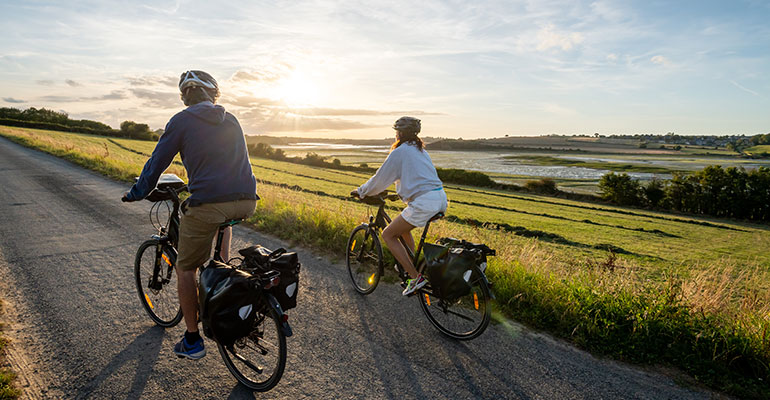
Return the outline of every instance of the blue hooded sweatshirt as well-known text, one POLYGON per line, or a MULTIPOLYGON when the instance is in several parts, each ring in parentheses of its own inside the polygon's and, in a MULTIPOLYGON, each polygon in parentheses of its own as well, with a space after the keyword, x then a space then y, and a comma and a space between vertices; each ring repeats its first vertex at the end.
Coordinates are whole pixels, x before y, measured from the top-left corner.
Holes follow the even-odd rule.
POLYGON ((188 189, 191 194, 187 202, 190 206, 243 199, 257 199, 256 190, 256 181, 251 169, 244 134, 236 118, 221 106, 208 102, 203 102, 191 106, 175 115, 168 123, 151 156, 145 165, 138 180, 131 189, 128 195, 129 200, 139 200, 145 198, 156 186, 160 175, 168 168, 176 154, 179 152, 189 178, 188 189))

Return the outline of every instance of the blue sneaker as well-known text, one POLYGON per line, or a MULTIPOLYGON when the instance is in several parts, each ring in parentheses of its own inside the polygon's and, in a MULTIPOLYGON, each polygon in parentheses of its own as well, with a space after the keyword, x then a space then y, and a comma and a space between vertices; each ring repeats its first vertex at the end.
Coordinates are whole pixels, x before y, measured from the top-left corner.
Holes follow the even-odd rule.
POLYGON ((178 357, 183 358, 187 358, 195 360, 199 359, 205 356, 206 352, 202 338, 197 341, 191 345, 186 340, 183 335, 182 340, 176 344, 174 348, 174 352, 178 357))

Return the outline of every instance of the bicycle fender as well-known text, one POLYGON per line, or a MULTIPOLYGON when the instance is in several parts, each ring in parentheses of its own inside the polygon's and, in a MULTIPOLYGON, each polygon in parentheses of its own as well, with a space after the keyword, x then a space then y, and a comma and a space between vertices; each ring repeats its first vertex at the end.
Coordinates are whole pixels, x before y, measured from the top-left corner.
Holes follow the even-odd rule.
POLYGON ((496 300, 496 297, 493 292, 492 289, 491 285, 488 280, 485 274, 483 272, 482 274, 483 278, 486 284, 489 291, 490 296, 492 300, 496 300))
POLYGON ((290 337, 293 335, 293 331, 287 321, 284 321, 284 313, 280 305, 273 295, 266 293, 264 295, 267 299, 269 304, 278 314, 281 325, 281 329, 285 337, 290 337))

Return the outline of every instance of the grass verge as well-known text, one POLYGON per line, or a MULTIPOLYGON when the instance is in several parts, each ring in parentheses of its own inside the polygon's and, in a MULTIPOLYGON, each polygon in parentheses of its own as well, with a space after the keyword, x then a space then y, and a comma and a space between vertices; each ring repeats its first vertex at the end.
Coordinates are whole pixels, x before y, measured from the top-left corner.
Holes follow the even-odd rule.
MULTIPOLYGON (((14 381, 16 377, 15 373, 8 368, 0 367, 0 400, 10 400, 18 398, 21 393, 14 385, 14 381)), ((4 325, 0 322, 0 366, 5 364, 4 356, 5 348, 7 344, 7 340, 3 335, 4 325)), ((1 298, 0 301, 0 317, 3 313, 3 306, 1 298)))
MULTIPOLYGON (((593 352, 633 362, 672 365, 690 373, 697 381, 723 391, 746 398, 770 398, 770 323, 770 290, 766 290, 767 266, 762 263, 720 261, 704 266, 683 265, 682 271, 664 270, 658 280, 643 278, 638 264, 629 259, 619 259, 610 251, 605 259, 597 259, 594 253, 570 253, 574 257, 559 257, 553 249, 559 246, 479 227, 442 221, 431 226, 431 237, 452 236, 482 242, 498 250, 498 257, 491 259, 487 270, 494 287, 500 309, 520 322, 553 333, 593 352)), ((260 189, 262 199, 251 221, 262 231, 332 254, 341 254, 350 230, 359 223, 364 207, 356 203, 294 190, 288 187, 262 185, 260 189)), ((123 155, 116 146, 111 155, 77 149, 66 140, 43 140, 42 136, 11 134, 0 128, 4 136, 24 136, 16 142, 55 154, 59 153, 73 162, 127 182, 139 172, 146 157, 123 155)))

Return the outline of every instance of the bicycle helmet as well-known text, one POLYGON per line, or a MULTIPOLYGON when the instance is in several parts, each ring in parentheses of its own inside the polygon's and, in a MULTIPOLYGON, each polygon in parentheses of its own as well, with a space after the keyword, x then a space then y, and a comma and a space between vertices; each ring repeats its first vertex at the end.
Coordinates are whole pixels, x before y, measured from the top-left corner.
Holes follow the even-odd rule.
POLYGON ((219 91, 217 82, 211 75, 203 71, 197 70, 190 70, 182 73, 179 81, 179 85, 180 92, 184 92, 185 89, 195 87, 199 87, 207 89, 214 90, 218 93, 219 91))
POLYGON ((394 129, 400 132, 415 135, 421 131, 421 121, 416 118, 405 116, 395 121, 393 128, 394 129))

